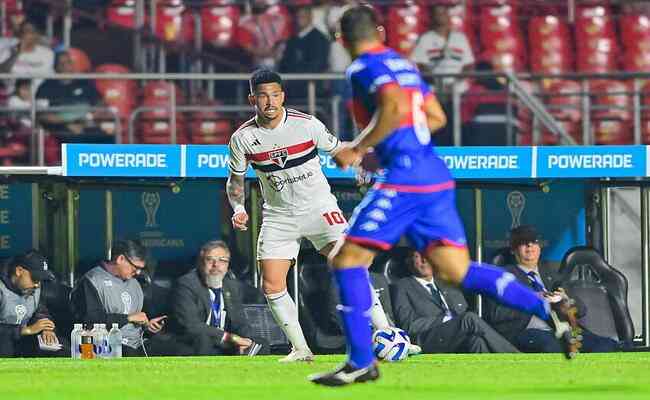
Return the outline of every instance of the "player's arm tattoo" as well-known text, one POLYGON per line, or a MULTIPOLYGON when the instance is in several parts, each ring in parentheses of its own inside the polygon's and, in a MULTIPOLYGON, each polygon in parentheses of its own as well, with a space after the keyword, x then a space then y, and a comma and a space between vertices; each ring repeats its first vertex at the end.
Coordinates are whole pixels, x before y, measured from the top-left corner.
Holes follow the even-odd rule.
POLYGON ((233 210, 236 212, 244 209, 245 199, 245 194, 244 175, 237 175, 230 172, 226 185, 226 190, 229 202, 233 210))

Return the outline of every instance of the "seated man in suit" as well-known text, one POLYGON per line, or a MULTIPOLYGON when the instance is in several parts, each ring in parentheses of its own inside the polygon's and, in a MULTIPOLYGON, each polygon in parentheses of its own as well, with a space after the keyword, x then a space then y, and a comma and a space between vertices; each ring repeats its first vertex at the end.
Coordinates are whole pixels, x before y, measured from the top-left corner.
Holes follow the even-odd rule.
POLYGON ((401 279, 395 284, 393 304, 397 325, 407 331, 412 341, 419 343, 424 353, 508 353, 517 352, 516 348, 492 328, 476 314, 467 310, 467 304, 461 290, 434 279, 432 266, 416 250, 411 250, 405 262, 412 275, 401 279))
POLYGON ((192 342, 197 355, 243 354, 256 355, 262 346, 250 338, 249 327, 244 319, 242 301, 242 290, 240 282, 228 276, 230 251, 224 241, 214 240, 203 245, 198 256, 197 267, 178 279, 172 291, 170 304, 171 310, 171 329, 192 342))
MULTIPOLYGON (((528 315, 486 299, 485 304, 485 316, 487 321, 499 332, 524 352, 540 352, 545 353, 562 352, 562 346, 547 323, 534 316, 528 315)), ((535 228, 529 225, 525 225, 512 229, 510 237, 510 246, 518 265, 508 265, 503 268, 512 273, 519 281, 529 286, 552 301, 566 295, 563 289, 554 284, 557 279, 554 271, 540 263, 541 249, 540 238, 535 228)), ((615 351, 619 346, 617 342, 611 339, 598 336, 583 328, 582 352, 604 352, 615 351)), ((586 306, 576 298, 579 318, 587 313, 586 306)))

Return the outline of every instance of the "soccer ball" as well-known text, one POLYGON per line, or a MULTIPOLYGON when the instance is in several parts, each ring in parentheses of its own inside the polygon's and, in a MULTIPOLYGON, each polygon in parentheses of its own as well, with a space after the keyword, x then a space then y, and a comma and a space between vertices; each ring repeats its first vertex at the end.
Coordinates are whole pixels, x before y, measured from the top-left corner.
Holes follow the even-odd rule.
POLYGON ((378 359, 393 362, 405 359, 408 355, 408 350, 410 343, 410 339, 407 333, 403 330, 395 327, 377 330, 373 335, 373 352, 378 359))

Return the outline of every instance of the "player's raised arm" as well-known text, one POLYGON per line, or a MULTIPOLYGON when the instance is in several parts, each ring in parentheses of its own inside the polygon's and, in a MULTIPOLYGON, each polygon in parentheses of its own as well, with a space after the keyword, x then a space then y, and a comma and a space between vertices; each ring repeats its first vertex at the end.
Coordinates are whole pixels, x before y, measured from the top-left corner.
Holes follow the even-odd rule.
POLYGON ((447 119, 445 114, 441 106, 436 97, 432 93, 428 93, 425 97, 423 108, 426 115, 427 120, 427 124, 432 134, 434 134, 438 130, 446 125, 447 119))
POLYGON ((226 191, 229 202, 233 210, 232 223, 234 228, 242 231, 247 229, 248 215, 245 209, 245 175, 248 165, 243 151, 236 137, 233 134, 229 146, 229 176, 226 185, 226 191))

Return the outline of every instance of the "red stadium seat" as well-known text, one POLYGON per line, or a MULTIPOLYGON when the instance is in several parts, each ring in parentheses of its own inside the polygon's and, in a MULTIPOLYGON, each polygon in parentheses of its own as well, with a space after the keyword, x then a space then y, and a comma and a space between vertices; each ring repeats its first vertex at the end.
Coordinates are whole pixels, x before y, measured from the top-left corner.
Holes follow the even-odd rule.
POLYGON ((235 6, 223 6, 212 5, 201 8, 201 20, 203 41, 210 44, 215 47, 233 47, 236 43, 236 36, 240 13, 239 8, 235 6))
POLYGON ((534 17, 530 19, 528 28, 530 48, 531 54, 530 58, 532 71, 538 73, 563 73, 572 70, 573 63, 572 50, 570 43, 570 37, 569 28, 566 22, 555 16, 549 15, 544 16, 534 17))
POLYGON ((597 144, 631 144, 633 140, 633 132, 630 125, 631 111, 628 93, 628 87, 624 82, 609 80, 601 80, 593 83, 590 89, 592 97, 592 134, 594 139, 597 144))
MULTIPOLYGON (((181 89, 177 86, 171 83, 163 81, 154 81, 148 83, 143 89, 143 105, 151 107, 159 107, 163 106, 167 108, 161 108, 157 110, 143 113, 143 118, 154 119, 169 118, 169 108, 172 103, 172 92, 175 88, 175 101, 176 105, 181 105, 185 104, 185 98, 181 89)), ((182 114, 177 113, 179 117, 182 114)))
MULTIPOLYGON (((171 115, 170 108, 172 104, 172 91, 175 90, 175 105, 180 106, 185 104, 185 98, 181 89, 177 86, 169 82, 161 81, 154 81, 148 83, 143 89, 143 95, 142 106, 155 108, 152 110, 143 112, 140 117, 140 127, 141 139, 143 143, 170 143, 171 131, 171 115)), ((176 112, 175 116, 176 120, 177 143, 188 143, 185 127, 184 114, 180 112, 176 112)))
POLYGON ((405 56, 409 56, 419 36, 427 30, 428 24, 428 11, 424 6, 420 5, 413 1, 410 1, 405 4, 390 6, 388 10, 386 26, 387 30, 387 44, 405 56))
POLYGON ((516 10, 511 4, 490 7, 486 6, 481 7, 481 24, 480 28, 483 53, 486 59, 492 60, 494 65, 498 64, 501 70, 514 70, 518 71, 524 69, 526 65, 526 53, 522 34, 518 25, 516 10))
POLYGON ((83 50, 76 48, 72 47, 65 51, 70 55, 73 64, 74 72, 79 73, 89 73, 92 69, 92 64, 87 54, 83 50))
MULTIPOLYGON (((122 143, 128 142, 128 120, 137 102, 138 92, 136 81, 130 80, 107 79, 99 79, 95 81, 95 85, 102 98, 104 103, 116 112, 120 119, 122 131, 122 143)), ((127 67, 117 64, 104 64, 96 67, 95 72, 100 73, 129 73, 130 71, 127 67)), ((99 122, 102 127, 105 131, 111 131, 116 129, 114 119, 109 117, 99 122)))
MULTIPOLYGON (((150 120, 148 121, 143 121, 139 124, 140 142, 147 144, 170 144, 172 132, 171 125, 168 120, 150 120)), ((177 124, 176 133, 177 136, 176 143, 181 144, 187 144, 189 141, 184 128, 184 124, 177 124)))
POLYGON ((650 72, 650 17, 646 15, 623 15, 620 19, 619 24, 622 41, 625 51, 623 59, 623 66, 626 71, 635 72, 650 72))
POLYGON ((192 43, 194 38, 194 21, 190 10, 186 8, 181 0, 169 0, 157 3, 156 11, 155 32, 156 36, 162 40, 170 42, 192 43))
POLYGON ((107 9, 107 20, 113 24, 123 27, 133 29, 136 27, 135 4, 135 0, 113 0, 107 9))
POLYGON ((602 73, 616 70, 617 66, 618 47, 615 34, 615 28, 611 13, 608 7, 600 6, 586 6, 578 8, 575 26, 576 34, 577 68, 579 72, 592 73, 602 73))

